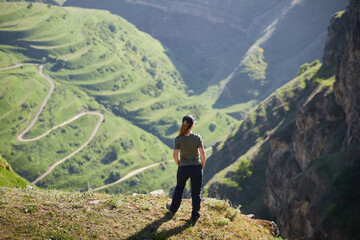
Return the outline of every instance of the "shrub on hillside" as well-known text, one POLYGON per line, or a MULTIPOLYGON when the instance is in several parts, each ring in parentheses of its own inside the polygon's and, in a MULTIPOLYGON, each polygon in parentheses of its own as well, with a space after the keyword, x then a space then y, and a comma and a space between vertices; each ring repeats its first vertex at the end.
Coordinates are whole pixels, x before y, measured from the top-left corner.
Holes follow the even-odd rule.
POLYGON ((116 33, 117 31, 117 30, 116 26, 112 23, 110 23, 109 26, 109 28, 112 33, 116 33))
POLYGON ((109 176, 104 182, 105 184, 109 184, 116 181, 121 178, 121 176, 119 172, 116 172, 112 171, 109 175, 109 176))
POLYGON ((320 65, 320 61, 318 60, 317 60, 313 61, 313 62, 309 64, 310 63, 306 63, 300 66, 299 70, 296 75, 298 76, 302 74, 308 70, 309 69, 318 65, 319 63, 320 65))
POLYGON ((251 168, 253 167, 253 163, 248 160, 249 159, 243 158, 242 158, 239 163, 238 169, 236 171, 236 176, 241 179, 245 179, 251 176, 252 175, 252 171, 251 168))
POLYGON ((159 90, 163 90, 164 84, 162 80, 159 80, 156 85, 156 86, 159 90))
POLYGON ((111 145, 110 150, 106 155, 101 161, 101 163, 105 164, 109 164, 116 160, 118 157, 117 153, 118 149, 116 147, 112 146, 111 145))
POLYGON ((70 174, 78 173, 81 172, 81 169, 77 163, 72 163, 74 164, 71 164, 68 170, 70 174))
POLYGON ((126 151, 134 148, 134 143, 132 139, 120 139, 120 145, 122 148, 122 149, 126 151))
POLYGON ((209 129, 211 132, 215 131, 216 127, 216 123, 213 123, 213 122, 209 125, 209 129))

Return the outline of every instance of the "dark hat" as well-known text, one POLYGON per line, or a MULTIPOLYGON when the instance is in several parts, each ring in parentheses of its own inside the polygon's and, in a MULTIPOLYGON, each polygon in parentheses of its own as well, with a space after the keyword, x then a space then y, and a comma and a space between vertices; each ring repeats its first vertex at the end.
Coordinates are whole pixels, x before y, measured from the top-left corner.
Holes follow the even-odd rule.
POLYGON ((192 125, 196 122, 194 117, 190 114, 188 114, 184 116, 182 120, 182 122, 186 122, 185 121, 190 125, 192 125))

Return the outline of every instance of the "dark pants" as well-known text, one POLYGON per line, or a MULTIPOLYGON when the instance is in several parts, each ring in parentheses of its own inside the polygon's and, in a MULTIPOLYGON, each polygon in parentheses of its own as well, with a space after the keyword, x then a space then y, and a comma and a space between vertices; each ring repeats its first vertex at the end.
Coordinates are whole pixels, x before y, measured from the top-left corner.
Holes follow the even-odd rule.
POLYGON ((184 188, 185 188, 187 180, 190 178, 191 180, 191 184, 192 206, 192 213, 191 218, 195 220, 199 218, 200 216, 201 191, 203 173, 201 165, 192 165, 190 166, 182 166, 178 167, 177 176, 177 183, 174 194, 172 200, 170 211, 174 213, 179 209, 181 202, 184 188))

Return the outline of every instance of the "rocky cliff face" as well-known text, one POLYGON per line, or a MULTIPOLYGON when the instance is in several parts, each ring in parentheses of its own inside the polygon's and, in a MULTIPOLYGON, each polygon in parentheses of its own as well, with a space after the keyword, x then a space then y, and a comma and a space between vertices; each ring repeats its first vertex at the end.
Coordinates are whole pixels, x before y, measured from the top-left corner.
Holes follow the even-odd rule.
POLYGON ((359 156, 360 96, 360 2, 356 0, 351 0, 346 12, 336 14, 331 21, 327 43, 325 50, 323 71, 327 74, 335 72, 334 92, 315 91, 306 103, 297 112, 294 126, 289 125, 287 138, 274 134, 270 141, 271 148, 266 176, 266 204, 270 211, 277 219, 284 237, 292 239, 300 238, 311 239, 353 239, 360 221, 349 221, 348 217, 356 213, 360 207, 351 200, 359 196, 359 186, 353 182, 359 179, 359 156), (342 186, 345 181, 348 185, 346 189, 342 186), (338 214, 343 217, 335 217, 334 211, 338 214), (339 211, 339 206, 345 206, 339 211))
POLYGON ((360 139, 359 109, 360 97, 359 98, 360 82, 358 79, 360 78, 359 64, 360 60, 360 35, 359 2, 357 1, 351 1, 351 3, 345 12, 340 12, 332 18, 329 30, 328 38, 323 59, 324 64, 328 65, 336 64, 336 81, 334 89, 337 101, 344 109, 346 113, 347 133, 345 145, 350 145, 354 143, 359 143, 360 139))
POLYGON ((344 124, 345 116, 342 109, 336 104, 333 93, 326 95, 326 89, 321 91, 316 92, 310 101, 304 104, 299 110, 296 117, 295 123, 289 125, 282 132, 272 136, 270 142, 271 150, 270 150, 268 166, 266 172, 266 204, 273 216, 276 217, 281 227, 282 236, 292 239, 295 238, 303 238, 307 239, 311 238, 318 229, 316 225, 323 216, 319 211, 319 197, 324 195, 328 188, 328 184, 327 180, 317 175, 312 167, 312 161, 330 153, 335 152, 340 150, 345 128, 344 124))
POLYGON ((360 142, 360 68, 360 1, 352 0, 348 8, 345 16, 348 17, 348 22, 346 30, 346 43, 344 53, 337 66, 336 73, 335 93, 337 101, 341 104, 345 111, 346 115, 346 122, 348 126, 345 145, 349 145, 360 142))
POLYGON ((329 66, 335 64, 341 60, 343 56, 344 51, 346 42, 346 32, 348 21, 349 16, 348 12, 342 11, 333 15, 330 22, 330 26, 328 28, 328 34, 324 51, 323 57, 323 61, 324 65, 329 66))

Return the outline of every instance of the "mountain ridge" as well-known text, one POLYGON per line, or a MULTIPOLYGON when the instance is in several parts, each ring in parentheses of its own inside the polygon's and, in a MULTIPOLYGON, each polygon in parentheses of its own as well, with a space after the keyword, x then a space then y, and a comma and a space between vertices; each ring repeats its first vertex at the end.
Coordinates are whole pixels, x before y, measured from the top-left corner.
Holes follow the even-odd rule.
MULTIPOLYGON (((230 1, 222 2, 220 6, 217 1, 162 1, 160 9, 158 2, 152 7, 153 1, 117 1, 107 0, 100 5, 95 1, 73 1, 69 0, 64 5, 107 9, 114 13, 124 17, 141 29, 160 40, 169 49, 168 55, 180 71, 188 87, 197 94, 209 94, 215 86, 220 87, 226 83, 226 90, 216 96, 215 108, 223 108, 234 104, 247 103, 253 100, 260 101, 284 84, 295 75, 299 65, 321 57, 326 38, 325 34, 329 16, 334 12, 345 8, 345 2, 335 0, 330 2, 296 1, 230 1), (253 45, 260 47, 264 50, 264 59, 269 66, 266 71, 265 79, 258 81, 250 76, 252 74, 240 65, 253 45), (218 16, 223 20, 216 23, 206 20, 207 15, 218 16), (225 40, 218 37, 226 36, 225 40), (231 26, 240 24, 240 27, 231 26), (236 74, 230 74, 235 70, 236 74), (304 53, 298 55, 299 51, 304 53), (135 12, 140 14, 131 14, 135 12)), ((254 61, 253 66, 258 65, 254 61)))

